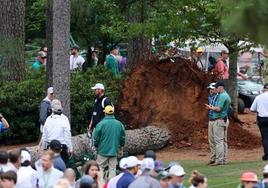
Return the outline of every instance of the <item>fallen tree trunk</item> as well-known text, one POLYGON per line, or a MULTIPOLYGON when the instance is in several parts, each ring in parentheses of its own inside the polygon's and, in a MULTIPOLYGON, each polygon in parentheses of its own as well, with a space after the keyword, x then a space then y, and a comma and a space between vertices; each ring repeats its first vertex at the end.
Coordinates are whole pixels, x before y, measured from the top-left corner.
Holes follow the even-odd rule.
MULTIPOLYGON (((147 150, 151 149, 154 150, 158 150, 162 148, 166 145, 168 144, 170 137, 170 133, 168 129, 156 127, 157 126, 147 126, 147 127, 139 129, 129 130, 126 131, 126 144, 124 148, 124 151, 129 153, 127 154, 131 155, 142 154, 147 150)), ((83 134, 72 137, 72 141, 74 150, 74 155, 79 157, 84 153, 86 152, 91 153, 96 153, 94 147, 89 147, 92 146, 92 141, 86 134, 83 134)), ((43 151, 38 151, 38 147, 37 146, 33 146, 31 147, 27 147, 27 148, 30 152, 32 157, 32 161, 36 161, 40 156, 42 152, 43 151)))

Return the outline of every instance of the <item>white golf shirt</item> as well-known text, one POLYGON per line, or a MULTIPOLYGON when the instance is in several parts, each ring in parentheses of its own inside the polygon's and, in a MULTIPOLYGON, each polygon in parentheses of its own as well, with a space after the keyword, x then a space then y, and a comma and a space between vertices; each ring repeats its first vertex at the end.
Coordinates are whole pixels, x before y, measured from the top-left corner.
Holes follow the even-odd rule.
POLYGON ((46 144, 50 143, 54 139, 59 141, 62 145, 63 144, 67 145, 68 149, 73 150, 71 139, 71 133, 70 124, 68 118, 63 114, 59 115, 55 114, 52 114, 47 118, 43 129, 42 140, 44 149, 46 149, 46 144))
POLYGON ((82 56, 78 55, 77 56, 73 55, 71 55, 70 58, 70 70, 73 70, 77 68, 82 68, 82 66, 85 61, 85 60, 82 56))

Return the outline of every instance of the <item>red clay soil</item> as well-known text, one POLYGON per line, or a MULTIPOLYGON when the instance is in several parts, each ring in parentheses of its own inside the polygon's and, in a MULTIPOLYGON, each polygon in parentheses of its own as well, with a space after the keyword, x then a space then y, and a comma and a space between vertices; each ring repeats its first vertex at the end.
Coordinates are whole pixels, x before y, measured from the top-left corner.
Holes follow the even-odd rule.
MULTIPOLYGON (((171 131, 172 137, 171 141, 172 147, 179 148, 187 146, 193 148, 208 148, 207 133, 207 111, 204 104, 207 103, 207 84, 212 80, 211 76, 199 70, 197 66, 182 58, 178 57, 175 61, 165 60, 139 64, 132 72, 124 83, 123 93, 119 107, 119 117, 125 122, 129 129, 144 127, 150 124, 155 124, 162 127, 166 127, 171 131)), ((233 122, 229 125, 228 136, 229 146, 233 148, 241 148, 250 149, 260 145, 260 140, 257 136, 242 128, 237 124, 233 122)))

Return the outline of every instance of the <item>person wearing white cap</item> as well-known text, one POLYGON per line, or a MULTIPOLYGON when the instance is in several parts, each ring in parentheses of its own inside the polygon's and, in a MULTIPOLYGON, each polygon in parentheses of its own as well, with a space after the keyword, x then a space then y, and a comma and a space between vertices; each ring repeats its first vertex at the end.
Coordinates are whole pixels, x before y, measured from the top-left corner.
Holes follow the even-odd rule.
POLYGON ((39 147, 43 146, 43 149, 47 150, 52 140, 58 140, 61 144, 62 148, 61 152, 61 156, 65 163, 65 165, 68 161, 69 155, 71 155, 73 151, 73 148, 71 138, 71 130, 69 121, 67 117, 63 114, 62 113, 63 109, 59 100, 55 99, 54 99, 51 104, 52 112, 53 112, 47 119, 44 126, 43 133, 41 141, 39 145, 39 147))
POLYGON ((183 184, 184 176, 186 174, 182 166, 178 165, 173 165, 169 170, 169 174, 172 176, 171 181, 169 185, 169 188, 185 188, 183 184))
POLYGON ((17 174, 17 179, 16 188, 22 188, 31 187, 32 183, 34 179, 35 174, 36 176, 36 172, 31 166, 31 157, 29 152, 25 150, 22 150, 21 153, 21 166, 18 171, 17 174))
POLYGON ((122 176, 126 170, 127 162, 127 158, 122 158, 119 163, 119 167, 121 172, 116 176, 110 179, 108 183, 107 188, 117 188, 116 186, 118 181, 122 176))
POLYGON ((139 160, 134 156, 129 156, 128 158, 127 156, 126 169, 127 169, 122 176, 118 181, 117 184, 117 188, 128 188, 129 185, 135 180, 135 176, 137 173, 139 169, 140 164, 141 166, 141 161, 139 160))
POLYGON ((146 188, 161 188, 160 182, 156 180, 154 176, 156 176, 157 175, 154 170, 155 166, 154 164, 154 160, 151 158, 146 158, 142 160, 141 166, 142 174, 127 187, 130 188, 135 188, 139 187, 146 188))
POLYGON ((39 108, 39 116, 40 130, 41 134, 43 131, 43 127, 48 116, 51 115, 52 112, 51 107, 51 102, 54 98, 54 96, 53 87, 49 87, 47 90, 47 95, 42 101, 39 108))
POLYGON ((99 122, 103 119, 105 115, 103 111, 106 106, 109 105, 113 106, 113 105, 110 99, 106 96, 105 95, 105 89, 104 85, 100 83, 97 83, 90 89, 94 90, 95 99, 94 101, 94 105, 92 110, 92 114, 90 122, 88 126, 88 131, 89 129, 92 133, 93 130, 99 122))
MULTIPOLYGON (((216 145, 214 137, 215 137, 213 129, 215 127, 211 126, 213 125, 212 116, 213 111, 212 110, 208 110, 208 120, 209 118, 208 127, 208 138, 211 154, 210 159, 208 165, 215 163, 216 159, 216 155, 215 151, 216 145)), ((215 105, 215 103, 218 95, 215 87, 216 83, 210 83, 207 88, 209 91, 208 101, 208 105, 216 106, 215 105)))
POLYGON ((263 169, 263 179, 259 181, 258 186, 259 184, 258 188, 264 188, 268 187, 268 164, 266 164, 263 169))

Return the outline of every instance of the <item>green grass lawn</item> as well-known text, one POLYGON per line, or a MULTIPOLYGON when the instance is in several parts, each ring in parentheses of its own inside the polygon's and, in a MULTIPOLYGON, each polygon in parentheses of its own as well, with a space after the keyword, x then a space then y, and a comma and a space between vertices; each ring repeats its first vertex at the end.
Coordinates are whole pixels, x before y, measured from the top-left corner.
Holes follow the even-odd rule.
POLYGON ((248 170, 254 171, 258 173, 258 179, 262 178, 262 172, 263 166, 267 163, 260 161, 250 161, 232 162, 227 165, 214 167, 211 167, 205 164, 205 162, 195 161, 180 161, 180 163, 184 168, 187 174, 185 178, 185 180, 184 184, 188 187, 189 187, 189 183, 188 181, 191 174, 193 170, 197 170, 208 178, 208 187, 211 188, 215 187, 220 188, 235 188, 237 187, 239 183, 239 179, 242 172, 248 170))

